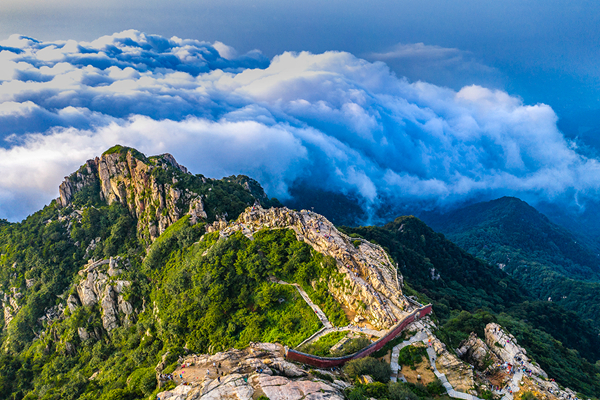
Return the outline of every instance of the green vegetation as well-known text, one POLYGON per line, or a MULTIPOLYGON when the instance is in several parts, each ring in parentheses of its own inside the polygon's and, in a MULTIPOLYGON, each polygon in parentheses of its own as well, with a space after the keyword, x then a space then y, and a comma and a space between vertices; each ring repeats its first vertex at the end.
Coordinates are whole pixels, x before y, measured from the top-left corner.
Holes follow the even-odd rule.
POLYGON ((314 376, 320 379, 333 383, 334 379, 331 375, 319 372, 319 371, 314 370, 310 370, 310 373, 314 376))
POLYGON ((405 331, 401 332, 398 336, 391 340, 383 347, 379 350, 371 354, 373 357, 378 358, 383 357, 397 345, 401 343, 407 339, 411 336, 413 332, 405 331))
POLYGON ((120 154, 123 161, 128 153, 129 153, 135 158, 140 160, 144 162, 148 162, 148 158, 144 154, 133 148, 128 147, 119 145, 115 145, 102 153, 103 156, 113 154, 120 154))
POLYGON ((566 230, 554 224, 528 204, 516 198, 505 197, 490 202, 480 203, 442 215, 437 215, 427 219, 435 230, 442 232, 451 240, 470 253, 495 265, 502 265, 505 271, 524 284, 536 299, 543 300, 549 299, 569 310, 574 311, 594 325, 596 330, 600 329, 600 250, 597 243, 586 238, 578 237, 566 230))
POLYGON ((435 233, 426 225, 415 217, 400 217, 382 227, 374 227, 342 228, 347 234, 354 233, 368 240, 382 245, 399 265, 399 271, 414 290, 424 295, 423 300, 433 302, 436 315, 443 319, 449 317, 451 309, 466 310, 475 310, 479 308, 485 308, 500 312, 527 299, 527 291, 514 280, 505 273, 473 257, 446 239, 443 235, 435 233), (432 273, 439 274, 440 279, 432 279, 432 273))
MULTIPOLYGON (((226 216, 230 221, 257 200, 265 207, 280 204, 267 198, 258 182, 242 175, 213 180, 169 167, 160 156, 148 158, 132 149, 116 145, 104 154, 119 154, 123 160, 129 155, 155 166, 152 172, 158 183, 167 183, 202 195, 208 219, 192 226, 187 216, 174 223, 153 243, 146 242, 144 214, 137 220, 136 213, 117 203, 108 206, 101 198, 97 180, 89 179, 87 168, 81 168, 78 176, 88 184, 75 195, 71 206, 59 210, 54 203, 15 225, 0 219, 0 295, 9 297, 14 318, 0 333, 0 399, 70 399, 131 400, 152 397, 157 391, 154 367, 168 350, 166 371, 174 371, 178 356, 187 352, 212 353, 232 347, 244 347, 251 341, 278 342, 293 347, 318 329, 321 323, 293 286, 275 283, 279 280, 300 285, 338 327, 349 323, 341 307, 329 293, 328 285, 344 286, 334 259, 318 254, 288 230, 264 230, 254 234, 252 241, 240 233, 221 238, 218 233, 205 233, 205 224, 226 216), (91 259, 99 260, 120 255, 123 272, 119 277, 108 277, 108 281, 125 280, 132 283, 121 294, 135 311, 126 318, 120 313, 121 326, 106 332, 99 304, 62 311, 66 298, 77 293, 76 287, 84 278, 77 273, 91 259)), ((595 315, 596 298, 578 289, 593 291, 595 283, 562 278, 567 271, 574 277, 592 270, 583 268, 586 255, 571 254, 562 244, 542 265, 527 261, 527 268, 508 268, 514 277, 459 249, 414 217, 401 217, 383 227, 345 228, 346 233, 380 243, 396 261, 406 281, 405 293, 434 304, 440 338, 453 349, 473 331, 482 337, 485 324, 496 321, 507 328, 549 374, 563 384, 591 396, 600 391, 600 339, 590 322, 554 303, 537 301, 535 297, 552 289, 535 283, 534 274, 540 274, 563 290, 573 290, 566 300, 556 294, 565 305, 573 296, 580 304, 572 307, 573 311, 586 304, 588 315, 595 315), (560 261, 561 257, 570 259, 562 271, 549 264, 560 261)), ((347 363, 344 370, 352 379, 367 373, 381 383, 357 386, 347 393, 349 399, 375 398, 380 400, 445 398, 438 381, 429 385, 389 384, 390 366, 376 359, 369 357, 347 363)), ((314 354, 325 355, 346 333, 327 335, 311 346, 314 354)), ((401 352, 400 362, 408 366, 419 362, 425 354, 422 347, 408 346, 401 352)), ((368 345, 367 338, 355 338, 345 344, 343 352, 354 352, 368 345)), ((380 351, 382 355, 405 338, 401 335, 380 351)), ((525 243, 530 253, 541 252, 537 243, 525 243)), ((315 372, 314 376, 327 380, 332 378, 315 372)))
POLYGON ((300 350, 303 352, 323 357, 340 357, 346 355, 353 354, 373 343, 365 337, 359 337, 350 339, 343 344, 342 348, 331 352, 331 347, 349 334, 349 333, 345 331, 340 332, 332 332, 320 338, 314 342, 303 346, 300 350))
POLYGON ((390 380, 391 370, 389 363, 370 357, 365 357, 349 361, 349 362, 344 365, 343 370, 347 375, 354 379, 355 379, 363 375, 370 375, 375 380, 379 382, 385 383, 390 380))
MULTIPOLYGON (((147 249, 141 239, 135 214, 116 202, 109 206, 100 199, 99 185, 90 184, 75 195, 72 205, 59 210, 54 203, 18 224, 0 223, 0 291, 10 294, 18 293, 13 300, 20 307, 12 322, 0 332, 0 399, 115 399, 130 400, 149 397, 157 392, 154 367, 168 350, 167 371, 173 370, 178 356, 190 351, 201 353, 213 352, 231 347, 244 347, 251 341, 279 342, 293 347, 319 328, 320 322, 294 286, 273 283, 272 277, 301 285, 335 322, 347 323, 345 315, 326 289, 329 282, 340 284, 335 261, 315 252, 306 244, 297 241, 293 232, 284 230, 260 231, 251 240, 240 234, 220 239, 218 233, 205 234, 204 222, 191 226, 187 216, 174 223, 147 249), (122 294, 135 311, 127 318, 131 321, 106 333, 99 304, 67 310, 57 318, 42 324, 39 319, 52 307, 64 302, 69 294, 76 294, 76 285, 83 279, 77 273, 91 257, 97 260, 120 255, 123 271, 116 279, 132 282, 122 294), (86 329, 88 340, 80 339, 80 329, 86 329)), ((203 194, 209 222, 223 215, 233 219, 258 197, 264 206, 277 203, 268 199, 255 181, 241 175, 214 181, 166 167, 158 175, 185 188, 187 184, 203 194)), ((125 156, 131 149, 116 147, 108 151, 125 156)))
POLYGON ((537 398, 533 393, 529 392, 526 392, 521 395, 520 400, 537 400, 537 398))
POLYGON ((364 337, 357 337, 359 338, 354 338, 345 343, 341 349, 333 352, 332 354, 337 357, 346 355, 353 354, 363 349, 368 346, 372 343, 368 338, 364 337))
POLYGON ((398 364, 413 367, 422 362, 427 356, 426 348, 423 346, 409 345, 401 349, 399 353, 398 364))
POLYGON ((547 333, 513 317, 505 312, 497 315, 482 310, 472 313, 464 311, 455 317, 448 320, 441 328, 436 335, 451 348, 456 348, 461 341, 467 338, 470 332, 476 332, 482 338, 484 326, 491 322, 499 323, 515 336, 519 344, 526 348, 530 357, 539 364, 549 375, 564 385, 578 390, 591 396, 600 393, 600 383, 597 378, 600 374, 600 370, 597 365, 591 363, 585 358, 580 355, 578 351, 570 349, 547 333))
POLYGON ((269 199, 256 181, 244 175, 226 177, 219 180, 207 178, 200 174, 196 175, 187 174, 173 168, 164 169, 156 168, 151 172, 157 181, 163 183, 171 183, 174 188, 182 190, 187 189, 202 196, 202 200, 204 204, 204 209, 207 214, 207 221, 213 221, 223 216, 230 220, 235 220, 247 207, 253 205, 257 200, 265 208, 281 205, 277 199, 269 199), (173 177, 177 179, 173 184, 173 177))
POLYGON ((348 332, 343 331, 339 332, 332 332, 321 337, 316 341, 312 343, 302 346, 301 351, 310 354, 323 357, 327 357, 331 356, 330 348, 337 343, 343 338, 347 336, 348 332))
POLYGON ((441 382, 438 380, 426 386, 420 384, 402 383, 391 383, 386 384, 378 382, 367 384, 357 384, 353 387, 346 390, 346 397, 351 400, 367 400, 371 398, 379 400, 429 400, 434 398, 439 399, 451 399, 445 395, 446 391, 441 382))
MULTIPOLYGON (((45 267, 33 294, 29 296, 3 338, 14 350, 0 357, 0 398, 21 398, 26 394, 44 399, 110 399, 117 398, 130 399, 146 397, 156 391, 154 366, 168 349, 174 357, 183 353, 183 348, 199 353, 246 346, 250 341, 279 342, 293 347, 318 329, 320 322, 294 287, 270 282, 271 276, 310 288, 314 282, 334 280, 335 261, 314 252, 307 244, 296 241, 294 232, 285 230, 260 231, 250 240, 239 233, 225 239, 219 239, 218 233, 203 235, 202 223, 190 226, 187 216, 170 227, 151 246, 143 262, 139 262, 140 248, 133 235, 111 239, 127 229, 116 230, 129 216, 118 204, 97 209, 86 209, 80 222, 73 227, 70 236, 59 222, 39 223, 58 215, 41 213, 28 222, 6 226, 10 232, 1 236, 6 286, 17 284, 27 294, 27 288, 10 273, 12 263, 17 262, 15 269, 31 270, 42 258, 17 245, 40 239, 39 251, 51 255, 66 246, 70 256, 58 253, 55 259, 69 261, 58 271, 45 267), (124 295, 138 311, 134 325, 114 329, 108 336, 103 332, 100 311, 97 306, 90 308, 80 307, 65 319, 55 321, 45 329, 48 334, 33 343, 31 327, 38 329, 37 318, 51 298, 48 293, 63 293, 81 266, 89 240, 95 237, 103 238, 90 254, 127 256, 133 265, 121 277, 135 282, 124 295), (78 327, 101 335, 82 342, 77 333, 78 327), (30 234, 31 238, 24 242, 25 226, 38 228, 30 234), (93 381, 87 379, 96 371, 101 371, 93 381), (33 258, 26 265, 25 253, 33 258), (146 308, 142 299, 154 305, 146 308), (46 237, 52 245, 43 245, 46 237)), ((333 299, 315 287, 314 292, 333 308, 333 299)))

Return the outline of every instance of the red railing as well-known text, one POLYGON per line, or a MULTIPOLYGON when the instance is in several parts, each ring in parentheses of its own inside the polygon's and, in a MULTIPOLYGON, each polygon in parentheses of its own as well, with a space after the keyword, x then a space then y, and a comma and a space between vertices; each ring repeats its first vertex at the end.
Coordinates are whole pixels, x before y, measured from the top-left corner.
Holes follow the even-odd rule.
POLYGON ((375 342, 361 350, 353 354, 342 357, 322 357, 316 356, 286 348, 286 359, 299 362, 321 368, 329 368, 339 366, 351 360, 359 358, 365 357, 379 350, 406 328, 410 323, 431 313, 432 309, 431 304, 418 309, 406 317, 401 321, 384 336, 375 342))

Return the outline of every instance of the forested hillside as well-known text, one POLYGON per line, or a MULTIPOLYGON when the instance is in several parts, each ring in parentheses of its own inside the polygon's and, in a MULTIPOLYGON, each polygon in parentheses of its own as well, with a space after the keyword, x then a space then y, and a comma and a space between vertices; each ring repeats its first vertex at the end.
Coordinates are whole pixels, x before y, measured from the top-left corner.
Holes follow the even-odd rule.
POLYGON ((502 269, 519 281, 539 300, 551 301, 577 313, 600 329, 600 251, 593 240, 582 238, 551 222, 542 214, 526 203, 516 198, 505 197, 490 202, 480 203, 442 215, 425 214, 424 218, 433 229, 443 233, 451 240, 470 253, 502 269))
MULTIPOLYGON (((167 360, 170 365, 187 349, 199 352, 247 345, 249 341, 279 341, 293 345, 317 329, 318 319, 292 288, 270 283, 269 274, 305 284, 306 276, 317 276, 330 270, 314 267, 329 262, 283 231, 258 237, 252 242, 241 235, 217 242, 218 234, 204 235, 204 225, 224 215, 234 218, 246 207, 258 202, 268 207, 270 201, 259 186, 248 178, 239 176, 216 181, 188 174, 175 167, 159 163, 161 169, 153 174, 159 182, 177 182, 177 187, 190 190, 201 196, 206 215, 192 224, 193 215, 182 216, 148 247, 147 237, 139 230, 139 220, 126 204, 116 201, 109 205, 103 199, 98 181, 80 189, 63 208, 54 203, 17 224, 2 224, 0 232, 0 288, 3 292, 4 324, 1 335, 3 355, 0 359, 0 398, 89 399, 139 398, 151 394, 156 388, 155 366, 167 351, 172 355, 167 360)), ((151 165, 153 159, 119 146, 106 154, 116 154, 123 160, 132 155, 151 165)), ((322 289, 313 289, 325 308, 332 302, 322 289)), ((150 206, 160 208, 160 199, 150 206)))

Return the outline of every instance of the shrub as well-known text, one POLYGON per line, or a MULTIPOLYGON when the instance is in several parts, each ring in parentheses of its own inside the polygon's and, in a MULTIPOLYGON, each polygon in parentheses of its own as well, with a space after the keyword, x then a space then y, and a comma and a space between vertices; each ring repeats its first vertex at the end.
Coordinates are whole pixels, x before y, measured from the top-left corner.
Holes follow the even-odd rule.
POLYGON ((446 393, 446 389, 443 385, 441 381, 437 379, 434 381, 429 383, 426 388, 428 392, 432 395, 441 395, 446 393))
POLYGON ((345 365, 343 369, 346 374, 355 379, 362 375, 370 375, 376 381, 385 383, 390 380, 391 370, 390 365, 386 362, 369 357, 359 358, 361 359, 352 360, 345 365))
POLYGON ((134 371, 130 376, 128 380, 128 386, 130 389, 132 391, 146 395, 150 395, 155 389, 157 384, 156 377, 156 373, 153 367, 149 367, 147 368, 139 368, 134 371))
POLYGON ((310 370, 310 373, 314 376, 320 379, 328 381, 333 383, 334 380, 333 377, 327 374, 325 374, 315 370, 310 370))
POLYGON ((537 400, 537 398, 530 392, 526 392, 521 396, 521 400, 537 400))
POLYGON ((364 337, 361 337, 350 340, 343 345, 342 349, 334 353, 335 356, 341 356, 349 354, 353 354, 361 350, 371 344, 372 342, 368 339, 364 337))
POLYGON ((402 365, 411 366, 415 366, 415 364, 419 364, 426 355, 427 355, 425 347, 419 346, 410 345, 405 347, 399 352, 398 363, 402 365))
POLYGON ((395 383, 391 383, 388 385, 389 395, 389 400, 419 400, 418 396, 414 393, 405 385, 401 383, 397 382, 395 383))

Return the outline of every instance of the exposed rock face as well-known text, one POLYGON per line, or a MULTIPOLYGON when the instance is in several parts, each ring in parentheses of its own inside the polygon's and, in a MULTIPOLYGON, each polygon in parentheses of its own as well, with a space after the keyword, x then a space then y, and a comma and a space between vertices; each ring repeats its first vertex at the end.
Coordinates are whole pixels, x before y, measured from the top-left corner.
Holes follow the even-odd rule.
POLYGON ((454 389, 460 392, 467 392, 474 386, 474 378, 473 371, 470 365, 464 363, 456 356, 448 351, 445 345, 434 336, 430 335, 432 345, 437 355, 435 362, 439 372, 445 375, 448 381, 454 389))
POLYGON ((223 221, 218 221, 207 227, 207 231, 220 231, 222 236, 227 236, 239 230, 251 239, 254 233, 262 229, 293 229, 298 239, 307 243, 320 253, 333 257, 337 262, 339 273, 343 276, 344 285, 330 281, 329 289, 336 300, 367 320, 375 327, 382 329, 388 328, 408 314, 412 307, 402 293, 402 277, 381 247, 365 241, 349 237, 340 232, 324 216, 304 210, 299 212, 283 208, 264 209, 259 206, 250 207, 234 222, 228 225, 223 221))
POLYGON ((283 347, 268 343, 256 343, 243 350, 233 349, 213 355, 204 355, 190 356, 182 361, 183 368, 178 368, 174 373, 176 384, 184 380, 188 385, 181 384, 172 390, 159 393, 160 400, 217 400, 222 399, 249 400, 265 394, 270 400, 298 400, 302 399, 323 400, 343 400, 342 389, 349 384, 336 380, 333 384, 309 377, 309 372, 294 364, 288 362, 283 359, 283 347))
POLYGON ((98 158, 86 161, 86 164, 76 172, 69 177, 65 177, 65 181, 59 186, 59 193, 60 197, 56 200, 61 207, 66 207, 71 201, 75 194, 87 186, 91 186, 96 182, 98 170, 98 158))
POLYGON ((477 369, 483 371, 489 367, 496 364, 501 360, 489 349, 485 342, 483 342, 474 332, 470 334, 468 339, 462 342, 457 350, 458 356, 475 366, 477 369))
POLYGON ((491 323, 486 326, 485 330, 486 342, 491 350, 504 362, 513 363, 522 361, 525 368, 533 371, 533 374, 547 378, 548 377, 545 371, 536 363, 532 363, 529 357, 527 357, 527 353, 525 349, 518 345, 516 338, 511 334, 506 331, 499 325, 494 323, 491 323))
POLYGON ((578 398, 577 396, 570 388, 562 388, 554 381, 548 378, 547 373, 536 363, 529 358, 525 349, 518 345, 516 338, 505 329, 496 323, 491 323, 486 326, 485 331, 486 342, 491 352, 495 353, 502 364, 499 368, 500 373, 505 374, 509 386, 514 393, 524 391, 529 391, 539 398, 554 400, 558 399, 565 400, 578 398))
POLYGON ((70 312, 74 312, 79 305, 80 307, 80 303, 79 300, 76 296, 72 295, 69 295, 67 299, 67 306, 70 312))
POLYGON ((9 326, 8 325, 21 308, 18 302, 24 295, 18 291, 14 286, 11 290, 10 294, 4 293, 4 297, 2 299, 3 316, 4 318, 5 326, 9 326))
POLYGON ((82 327, 78 327, 78 335, 82 341, 88 340, 90 337, 90 336, 86 329, 82 327))
POLYGON ((77 286, 78 298, 71 294, 67 300, 68 308, 73 311, 78 307, 79 301, 83 306, 90 307, 99 303, 102 310, 102 319, 104 328, 109 332, 124 322, 129 320, 129 316, 133 313, 133 308, 129 302, 125 301, 122 294, 126 287, 130 286, 130 281, 111 279, 108 274, 112 272, 112 276, 116 276, 120 270, 118 267, 119 258, 87 263, 89 264, 78 273, 86 278, 77 286), (123 313, 125 317, 121 319, 119 312, 123 313), (105 265, 109 265, 108 269, 105 265))
POLYGON ((168 227, 184 215, 189 212, 194 222, 199 218, 206 218, 203 204, 200 196, 186 189, 182 190, 175 187, 177 181, 174 177, 171 182, 162 182, 153 171, 163 169, 174 168, 184 173, 188 173, 187 169, 176 162, 172 155, 166 154, 144 161, 139 158, 130 150, 125 153, 104 154, 102 157, 89 160, 79 171, 66 178, 59 188, 60 197, 56 200, 61 207, 66 207, 71 203, 76 193, 87 187, 99 186, 101 200, 105 200, 110 204, 118 202, 127 207, 138 220, 138 232, 147 239, 153 240, 161 234, 168 227))

